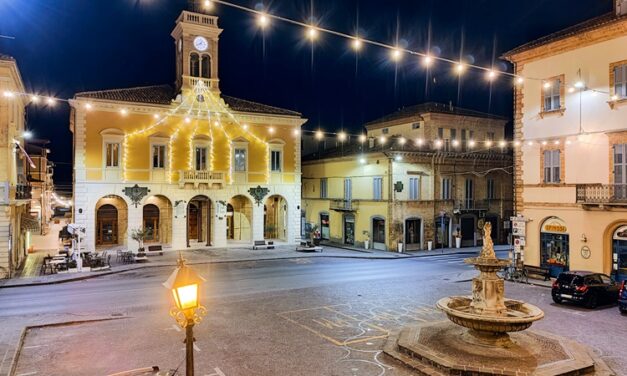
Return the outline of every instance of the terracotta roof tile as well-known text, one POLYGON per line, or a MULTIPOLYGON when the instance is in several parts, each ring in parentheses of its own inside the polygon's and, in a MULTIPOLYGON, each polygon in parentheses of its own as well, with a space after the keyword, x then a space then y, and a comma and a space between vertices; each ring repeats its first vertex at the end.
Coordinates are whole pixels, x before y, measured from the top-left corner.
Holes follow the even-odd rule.
MULTIPOLYGON (((87 98, 127 102, 167 105, 171 104, 176 95, 173 87, 169 85, 156 85, 152 86, 119 89, 83 92, 75 94, 75 98, 87 98)), ((289 116, 302 116, 299 112, 289 110, 250 101, 225 95, 221 95, 221 97, 232 111, 241 112, 267 114, 289 116)))

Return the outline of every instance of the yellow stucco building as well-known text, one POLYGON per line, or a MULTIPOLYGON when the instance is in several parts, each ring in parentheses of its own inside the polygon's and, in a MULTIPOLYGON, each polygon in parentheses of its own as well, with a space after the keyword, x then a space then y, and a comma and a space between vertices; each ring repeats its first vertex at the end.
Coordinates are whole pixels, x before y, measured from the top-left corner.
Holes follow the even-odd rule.
MULTIPOLYGON (((492 224, 495 243, 507 243, 509 232, 509 218, 512 214, 512 158, 508 149, 498 145, 503 141, 506 119, 488 114, 438 103, 425 103, 406 108, 366 124, 367 134, 361 139, 354 136, 330 148, 303 157, 303 206, 307 222, 319 226, 322 239, 353 246, 363 246, 383 250, 397 250, 400 242, 405 250, 417 250, 444 247, 455 247, 459 237, 460 246, 480 246, 482 224, 489 220, 492 224)), ((324 140, 314 138, 306 142, 322 145, 324 140)), ((315 146, 306 148, 315 151, 315 146)))
POLYGON ((131 239, 132 230, 146 229, 146 242, 158 243, 178 249, 193 246, 225 246, 231 243, 248 244, 255 240, 272 239, 292 244, 300 234, 300 127, 306 121, 296 112, 224 95, 220 92, 218 69, 218 42, 221 32, 217 17, 198 12, 182 11, 171 34, 176 46, 176 84, 77 93, 72 101, 71 127, 74 137, 74 221, 86 227, 86 243, 89 248, 119 246, 137 249, 137 243, 131 239))

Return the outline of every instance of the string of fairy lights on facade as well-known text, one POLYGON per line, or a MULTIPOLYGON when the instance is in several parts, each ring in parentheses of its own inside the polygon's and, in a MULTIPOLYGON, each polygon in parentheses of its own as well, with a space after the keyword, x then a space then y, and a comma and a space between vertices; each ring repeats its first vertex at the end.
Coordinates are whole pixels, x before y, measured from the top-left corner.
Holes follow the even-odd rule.
MULTIPOLYGON (((500 76, 505 76, 513 80, 513 84, 520 87, 527 81, 540 81, 544 90, 550 90, 555 83, 552 79, 535 78, 497 70, 492 67, 485 67, 460 60, 450 59, 385 43, 355 35, 351 35, 317 25, 307 23, 221 0, 205 0, 202 4, 208 10, 219 4, 240 10, 254 15, 259 28, 266 31, 274 21, 289 23, 304 29, 304 37, 313 43, 320 38, 322 33, 346 39, 351 49, 357 53, 370 46, 388 49, 390 61, 399 62, 406 56, 417 57, 417 62, 428 69, 438 63, 449 64, 453 72, 460 76, 473 69, 484 73, 487 81, 494 81, 500 76)), ((231 139, 221 124, 220 113, 224 114, 256 141, 264 143, 269 154, 269 144, 249 131, 249 124, 242 124, 221 101, 216 99, 208 88, 200 88, 204 95, 212 99, 213 103, 218 105, 220 111, 214 111, 215 120, 212 124, 212 113, 205 102, 205 110, 209 124, 210 140, 213 140, 213 129, 215 125, 230 142, 231 139)), ((545 146, 550 144, 559 145, 562 141, 556 139, 548 140, 537 139, 519 140, 504 140, 466 140, 466 148, 481 146, 489 149, 496 146, 503 148, 509 146, 518 147, 524 144, 530 146, 537 144, 545 146)), ((129 139, 133 136, 146 133, 164 124, 167 119, 174 116, 182 116, 186 124, 191 123, 191 114, 194 102, 185 114, 178 113, 188 103, 184 101, 176 107, 162 114, 154 114, 155 123, 145 128, 124 135, 124 145, 128 144, 129 139)), ((293 129, 293 137, 299 137, 303 133, 313 134, 314 138, 321 141, 327 137, 336 137, 340 143, 355 141, 364 144, 369 138, 364 133, 350 134, 343 131, 333 132, 324 131, 320 129, 316 131, 293 129)), ((430 146, 437 149, 445 147, 445 141, 441 139, 428 140, 423 138, 409 140, 403 137, 397 137, 392 140, 382 135, 375 138, 379 145, 394 142, 400 146, 413 145, 417 147, 430 146)), ((27 97, 31 103, 53 107, 59 102, 69 102, 69 100, 40 94, 11 91, 2 92, 4 98, 27 97)), ((609 96, 610 104, 620 99, 617 95, 601 90, 589 88, 581 79, 573 83, 559 82, 570 93, 588 91, 594 96, 604 94, 609 96)), ((172 161, 172 145, 178 136, 180 127, 170 137, 169 144, 170 148, 169 167, 172 161)), ((214 164, 214 152, 213 141, 211 141, 209 163, 212 169, 214 164)), ((89 101, 82 104, 87 112, 95 107, 89 101)), ((451 140, 451 146, 455 148, 462 145, 459 140, 451 140)), ((129 111, 122 107, 119 111, 121 116, 126 116, 129 111)), ((275 131, 275 127, 267 127, 270 137, 275 131)), ((269 155, 266 156, 268 168, 267 179, 270 174, 269 155)), ((201 118, 199 108, 195 118, 201 118)), ((563 143, 570 144, 572 140, 568 140, 563 143)), ((126 176, 126 165, 124 167, 124 176, 126 176)), ((173 176, 169 170, 169 180, 173 176)))

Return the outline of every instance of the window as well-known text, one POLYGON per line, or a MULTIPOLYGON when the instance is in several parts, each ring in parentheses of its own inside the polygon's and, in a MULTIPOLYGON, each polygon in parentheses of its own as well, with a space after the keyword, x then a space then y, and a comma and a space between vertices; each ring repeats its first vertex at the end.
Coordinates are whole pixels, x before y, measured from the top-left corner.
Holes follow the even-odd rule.
POLYGON ((276 150, 272 150, 271 153, 271 171, 276 172, 281 172, 282 168, 281 167, 281 151, 276 150))
POLYGON ((412 123, 412 129, 419 129, 420 127, 420 122, 416 122, 412 123))
POLYGON ((551 86, 544 88, 544 96, 543 100, 544 106, 543 110, 546 112, 549 111, 559 110, 561 107, 560 97, 561 85, 561 79, 555 79, 547 82, 551 86))
POLYGON ((449 178, 443 178, 441 182, 441 196, 443 200, 450 200, 451 198, 451 179, 449 178))
POLYGON ((444 137, 444 129, 442 128, 438 128, 438 137, 439 139, 443 139, 444 137))
POLYGON ((627 153, 627 144, 617 144, 613 146, 614 152, 614 194, 615 198, 623 199, 627 198, 627 159, 626 161, 627 153))
POLYGON ((352 182, 350 178, 345 178, 344 183, 344 197, 347 202, 352 200, 352 182))
POLYGON ((383 178, 381 177, 374 177, 373 180, 373 199, 376 200, 382 200, 383 196, 383 178))
POLYGON ((206 78, 210 78, 211 70, 211 60, 209 56, 207 55, 203 55, 201 59, 200 73, 200 77, 206 78))
POLYGON ((106 167, 119 167, 120 163, 120 144, 118 143, 106 143, 106 167))
POLYGON ((493 132, 487 132, 486 135, 486 140, 493 141, 495 140, 495 133, 493 132))
POLYGON ((383 128, 382 130, 382 134, 387 134, 389 133, 389 129, 387 128, 383 128))
POLYGON ((487 199, 494 199, 496 198, 495 191, 495 184, 494 179, 487 179, 487 199))
POLYGON ((247 163, 246 158, 246 149, 244 149, 236 148, 234 152, 234 170, 237 172, 242 172, 246 171, 246 167, 247 163))
POLYGON ((545 150, 544 153, 544 183, 560 183, 560 150, 545 150))
POLYGON ((613 70, 614 78, 614 94, 621 98, 627 98, 627 63, 625 63, 620 65, 614 66, 613 70))
POLYGON ((326 178, 322 178, 320 181, 320 198, 324 198, 323 199, 328 197, 328 179, 326 178))
POLYGON ((450 129, 450 136, 451 140, 456 140, 457 138, 457 129, 450 129))
POLYGON ((414 177, 409 179, 409 200, 418 200, 420 197, 420 179, 416 177, 414 177))
POLYGON ((196 147, 195 150, 195 169, 198 171, 203 171, 207 170, 207 148, 205 147, 196 147))
POLYGON ((193 52, 190 56, 190 67, 189 72, 190 76, 195 77, 199 77, 200 73, 200 66, 199 55, 193 52))
POLYGON ((152 148, 152 165, 153 169, 160 169, 165 168, 166 149, 166 145, 153 145, 152 148))

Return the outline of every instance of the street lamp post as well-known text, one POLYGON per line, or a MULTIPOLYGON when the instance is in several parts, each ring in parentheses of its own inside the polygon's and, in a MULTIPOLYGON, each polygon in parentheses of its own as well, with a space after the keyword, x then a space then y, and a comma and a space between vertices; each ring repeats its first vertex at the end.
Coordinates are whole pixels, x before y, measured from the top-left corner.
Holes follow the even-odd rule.
POLYGON ((177 262, 178 266, 163 285, 167 289, 171 290, 173 295, 176 306, 170 310, 170 314, 186 332, 186 337, 184 342, 186 346, 186 376, 194 376, 194 368, 193 347, 194 343, 193 328, 195 324, 199 323, 206 314, 206 308, 199 303, 199 285, 206 280, 200 276, 191 268, 186 265, 181 254, 177 262))

